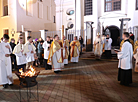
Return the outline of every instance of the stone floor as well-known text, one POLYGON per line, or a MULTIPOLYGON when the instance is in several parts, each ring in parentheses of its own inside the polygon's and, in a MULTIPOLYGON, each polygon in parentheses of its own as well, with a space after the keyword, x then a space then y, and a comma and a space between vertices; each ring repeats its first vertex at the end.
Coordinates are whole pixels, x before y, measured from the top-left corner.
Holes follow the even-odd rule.
MULTIPOLYGON (((53 71, 49 70, 48 71, 43 68, 39 68, 36 70, 41 70, 41 72, 37 79, 38 83, 39 102, 138 102, 138 73, 133 73, 133 84, 127 87, 125 86, 120 85, 118 81, 117 80, 117 71, 118 73, 117 64, 117 60, 105 60, 97 61, 94 59, 90 57, 81 57, 80 61, 76 64, 72 63, 66 66, 60 74, 55 74, 53 71)), ((19 102, 20 97, 19 90, 19 81, 15 74, 13 72, 14 84, 14 85, 9 87, 8 89, 3 89, 2 85, 1 87, 0 85, 0 102, 19 102)), ((21 88, 22 102, 26 102, 27 95, 26 92, 27 92, 26 88, 21 88)), ((35 102, 34 101, 37 91, 36 92, 37 87, 36 86, 31 88, 32 89, 31 102, 35 102)), ((91 56, 91 54, 87 54, 87 56, 91 56)))

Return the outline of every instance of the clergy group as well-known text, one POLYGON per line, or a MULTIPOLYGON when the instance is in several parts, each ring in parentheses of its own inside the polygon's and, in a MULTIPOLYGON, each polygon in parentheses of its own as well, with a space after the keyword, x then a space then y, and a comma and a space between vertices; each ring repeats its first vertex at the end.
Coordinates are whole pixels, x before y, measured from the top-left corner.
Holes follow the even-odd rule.
MULTIPOLYGON (((30 36, 27 37, 27 41, 24 45, 24 40, 22 36, 19 36, 18 43, 14 48, 13 51, 9 43, 9 36, 6 34, 4 34, 3 39, 0 44, 0 81, 0 85, 3 85, 4 88, 6 88, 9 86, 13 85, 12 70, 11 58, 10 58, 12 53, 13 54, 16 56, 17 68, 18 68, 17 71, 22 68, 24 72, 32 66, 33 66, 35 60, 38 59, 38 55, 36 53, 36 47, 34 46, 32 37, 30 36)), ((80 46, 81 46, 79 41, 76 39, 78 39, 76 35, 73 40, 69 45, 69 41, 66 39, 65 35, 62 40, 60 40, 58 35, 54 35, 54 37, 53 41, 51 41, 50 36, 47 36, 46 40, 42 45, 42 46, 44 50, 44 65, 46 70, 51 69, 57 74, 61 72, 62 72, 62 68, 69 63, 69 55, 70 57, 70 61, 74 63, 77 63, 79 60, 80 50, 81 52, 80 46)))

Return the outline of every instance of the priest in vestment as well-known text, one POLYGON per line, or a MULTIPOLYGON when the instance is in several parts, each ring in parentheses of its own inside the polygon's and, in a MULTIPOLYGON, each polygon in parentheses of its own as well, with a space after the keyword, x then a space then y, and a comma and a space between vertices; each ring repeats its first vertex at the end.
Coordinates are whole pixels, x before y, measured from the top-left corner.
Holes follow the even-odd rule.
POLYGON ((0 45, 0 85, 3 85, 4 88, 6 88, 9 86, 7 85, 12 85, 13 84, 12 71, 11 60, 10 55, 12 52, 12 50, 9 43, 8 44, 9 38, 10 37, 6 34, 4 34, 3 39, 3 41, 0 45))
POLYGON ((64 47, 63 52, 65 53, 64 56, 64 64, 67 65, 68 63, 69 50, 69 42, 65 37, 64 35, 64 39, 63 46, 64 47))
POLYGON ((70 43, 71 49, 70 54, 71 58, 71 62, 73 62, 77 63, 79 60, 80 47, 80 43, 77 39, 77 36, 75 36, 74 39, 75 40, 70 43))
POLYGON ((119 61, 118 68, 119 68, 118 75, 118 81, 120 81, 120 84, 123 85, 127 86, 132 83, 132 70, 133 66, 132 64, 133 52, 133 48, 131 43, 130 42, 129 38, 129 34, 128 32, 124 32, 123 36, 122 37, 124 40, 124 44, 123 42, 122 48, 120 52, 116 52, 118 56, 119 61))
POLYGON ((103 51, 103 41, 99 34, 97 34, 97 36, 94 42, 94 53, 96 57, 96 59, 100 59, 103 51))
POLYGON ((17 55, 16 56, 17 65, 18 69, 17 71, 19 72, 19 68, 20 70, 22 68, 24 72, 25 70, 25 68, 24 68, 27 62, 26 59, 26 51, 24 49, 23 38, 21 37, 19 37, 19 42, 15 47, 13 51, 13 54, 17 55))
POLYGON ((138 45, 138 37, 137 40, 134 45, 134 52, 132 53, 136 54, 137 53, 138 45))
POLYGON ((57 73, 61 72, 61 70, 64 66, 63 50, 63 46, 61 41, 59 41, 59 38, 57 34, 56 36, 55 34, 54 39, 51 45, 49 53, 48 62, 49 65, 52 65, 52 69, 53 69, 55 73, 57 73))

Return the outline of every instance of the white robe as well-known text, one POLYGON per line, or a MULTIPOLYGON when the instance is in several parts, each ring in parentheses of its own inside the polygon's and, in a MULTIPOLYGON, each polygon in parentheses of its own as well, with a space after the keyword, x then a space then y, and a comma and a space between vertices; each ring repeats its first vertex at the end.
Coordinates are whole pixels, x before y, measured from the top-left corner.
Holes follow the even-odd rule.
POLYGON ((76 57, 72 57, 71 62, 79 62, 79 49, 77 47, 77 52, 78 56, 76 57))
POLYGON ((105 39, 104 44, 105 42, 105 50, 111 50, 112 39, 110 37, 109 39, 105 39), (109 41, 106 41, 107 40, 109 41))
POLYGON ((44 52, 44 59, 48 59, 49 53, 48 46, 51 45, 47 43, 47 42, 46 40, 43 44, 44 52))
POLYGON ((27 54, 26 58, 27 62, 30 62, 35 61, 34 54, 36 52, 32 53, 30 52, 33 51, 32 45, 28 45, 29 52, 25 53, 27 54))
POLYGON ((121 52, 118 52, 118 57, 119 61, 118 68, 120 68, 126 70, 134 68, 133 67, 132 63, 133 53, 133 48, 131 44, 132 43, 130 43, 128 41, 124 42, 124 44, 122 46, 121 52))
MULTIPOLYGON (((21 47, 20 47, 21 45, 23 50, 24 49, 24 45, 22 44, 23 45, 19 44, 17 45, 16 45, 14 49, 17 47, 20 48, 20 52, 16 52, 16 50, 14 54, 16 55, 17 66, 18 65, 22 65, 27 63, 26 57, 25 54, 24 55, 21 51, 21 47)), ((13 50, 13 52, 14 52, 14 51, 13 50)))
POLYGON ((96 47, 94 53, 96 55, 97 55, 101 56, 103 51, 102 52, 103 48, 103 40, 100 38, 96 38, 95 41, 96 46, 95 44, 96 47), (96 44, 97 42, 98 44, 96 44), (99 42, 100 43, 98 43, 98 42, 99 42))
POLYGON ((53 66, 52 66, 54 70, 54 71, 58 71, 62 69, 64 67, 64 63, 58 63, 59 58, 60 60, 61 54, 61 49, 57 51, 56 51, 53 56, 52 59, 53 66))
POLYGON ((0 84, 3 84, 4 81, 4 83, 7 82, 6 84, 12 84, 13 82, 12 73, 11 58, 12 57, 5 57, 5 54, 11 54, 12 50, 9 43, 2 42, 1 45, 1 50, 0 48, 1 52, 0 50, 1 59, 1 63, 0 61, 1 65, 0 68, 1 66, 1 71, 4 71, 2 72, 1 72, 1 76, 0 76, 2 79, 2 81, 0 81, 0 84), (7 47, 4 47, 8 45, 10 48, 11 49, 5 48, 7 47), (6 79, 5 77, 6 75, 6 79), (6 69, 3 69, 4 68, 6 69))

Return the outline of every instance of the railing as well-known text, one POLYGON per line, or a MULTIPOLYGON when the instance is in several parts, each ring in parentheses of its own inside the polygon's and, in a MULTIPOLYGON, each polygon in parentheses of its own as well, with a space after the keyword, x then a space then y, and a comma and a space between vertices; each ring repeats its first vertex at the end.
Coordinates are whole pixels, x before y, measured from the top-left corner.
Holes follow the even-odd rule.
MULTIPOLYGON (((86 30, 66 30, 64 35, 65 35, 68 40, 73 41, 75 35, 76 36, 78 37, 79 40, 79 37, 81 34, 84 40, 84 44, 86 44, 86 30)), ((62 32, 60 31, 47 31, 46 34, 46 36, 54 37, 55 34, 57 34, 61 40, 62 38, 62 32)), ((46 39, 45 38, 45 40, 46 40, 46 39)))

